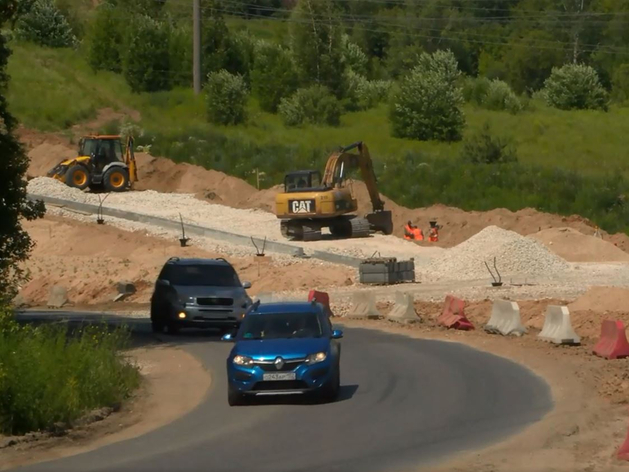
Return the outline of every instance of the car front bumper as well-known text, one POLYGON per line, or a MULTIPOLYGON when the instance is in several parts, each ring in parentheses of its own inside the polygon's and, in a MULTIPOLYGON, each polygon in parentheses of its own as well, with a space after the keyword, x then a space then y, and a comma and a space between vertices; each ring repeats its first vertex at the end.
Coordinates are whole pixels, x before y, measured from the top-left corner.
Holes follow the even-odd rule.
POLYGON ((231 327, 238 328, 243 318, 246 309, 224 310, 215 310, 193 306, 185 306, 181 310, 175 311, 171 317, 171 322, 181 327, 200 328, 215 328, 231 327), (179 317, 182 312, 186 316, 183 318, 179 317))
POLYGON ((229 360, 227 367, 228 382, 233 389, 242 394, 255 396, 272 395, 307 394, 315 392, 324 387, 331 378, 334 372, 333 363, 329 358, 324 361, 312 365, 302 362, 292 370, 277 371, 272 364, 264 366, 257 365, 252 367, 238 366, 229 360), (265 380, 265 374, 272 374, 276 377, 289 377, 276 380, 265 380))

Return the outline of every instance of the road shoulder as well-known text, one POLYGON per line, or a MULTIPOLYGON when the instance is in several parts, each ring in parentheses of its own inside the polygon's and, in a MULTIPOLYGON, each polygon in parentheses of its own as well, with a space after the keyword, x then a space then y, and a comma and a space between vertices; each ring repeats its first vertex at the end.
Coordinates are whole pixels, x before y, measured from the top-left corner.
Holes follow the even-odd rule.
POLYGON ((102 420, 72 430, 60 437, 48 437, 0 449, 0 470, 7 470, 16 467, 70 456, 90 451, 114 443, 134 438, 168 424, 192 411, 208 395, 211 384, 211 375, 194 356, 176 347, 159 345, 151 346, 134 349, 128 353, 140 368, 144 381, 142 385, 130 400, 123 404, 119 411, 112 413, 102 420))

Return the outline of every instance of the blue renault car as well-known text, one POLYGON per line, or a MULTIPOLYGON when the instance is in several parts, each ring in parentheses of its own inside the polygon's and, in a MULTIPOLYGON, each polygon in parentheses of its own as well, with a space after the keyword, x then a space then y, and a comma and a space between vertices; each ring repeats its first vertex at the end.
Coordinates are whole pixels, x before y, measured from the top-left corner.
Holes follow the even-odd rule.
POLYGON ((222 339, 226 341, 236 341, 227 359, 228 401, 231 406, 242 404, 249 397, 267 395, 280 395, 299 394, 318 397, 326 401, 335 401, 340 389, 340 368, 341 346, 339 340, 344 334, 339 330, 333 330, 330 320, 323 306, 316 302, 277 302, 260 304, 257 300, 246 314, 236 334, 225 334, 222 339))

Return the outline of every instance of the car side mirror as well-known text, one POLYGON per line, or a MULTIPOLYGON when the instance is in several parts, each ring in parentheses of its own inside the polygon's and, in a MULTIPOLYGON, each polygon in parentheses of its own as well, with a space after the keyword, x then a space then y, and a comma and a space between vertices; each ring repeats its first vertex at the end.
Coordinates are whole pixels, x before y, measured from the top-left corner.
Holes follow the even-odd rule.
POLYGON ((228 333, 229 334, 224 334, 221 339, 223 341, 234 341, 235 338, 234 337, 232 334, 228 333))
POLYGON ((332 332, 332 336, 330 336, 334 339, 339 339, 343 337, 343 331, 341 330, 333 330, 332 332))
POLYGON ((252 284, 251 282, 247 281, 246 281, 242 283, 243 288, 247 289, 251 288, 252 284))

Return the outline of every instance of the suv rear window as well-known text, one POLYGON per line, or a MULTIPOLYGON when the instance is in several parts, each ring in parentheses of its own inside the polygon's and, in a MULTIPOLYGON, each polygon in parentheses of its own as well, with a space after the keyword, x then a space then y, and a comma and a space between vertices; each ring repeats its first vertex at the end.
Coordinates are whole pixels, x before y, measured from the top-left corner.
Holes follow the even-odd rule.
POLYGON ((173 265, 166 271, 168 279, 172 285, 187 286, 204 286, 233 287, 242 286, 236 272, 232 267, 220 265, 173 265))

